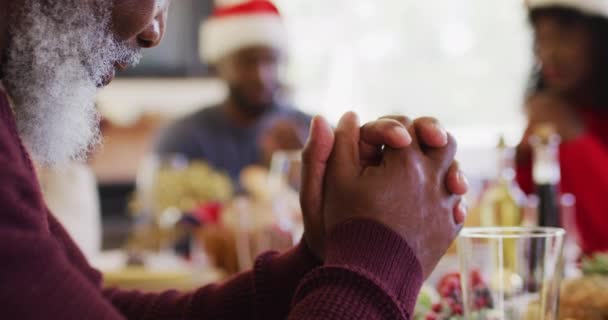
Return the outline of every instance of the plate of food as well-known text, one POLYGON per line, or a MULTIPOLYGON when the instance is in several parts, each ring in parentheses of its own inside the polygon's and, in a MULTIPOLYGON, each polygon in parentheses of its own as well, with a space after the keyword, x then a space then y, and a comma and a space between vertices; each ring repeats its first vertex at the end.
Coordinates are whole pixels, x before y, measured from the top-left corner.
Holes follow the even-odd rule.
POLYGON ((574 279, 568 279, 564 281, 561 288, 560 303, 560 319, 565 320, 603 320, 608 319, 608 253, 601 253, 583 259, 581 265, 584 276, 574 279))
MULTIPOLYGON (((604 253, 599 253, 582 259, 581 266, 583 276, 562 281, 560 293, 559 315, 558 320, 604 320, 608 319, 608 254, 604 253)), ((540 302, 537 299, 529 303, 524 320, 535 320, 540 319, 540 315, 534 310, 538 310, 540 302)))

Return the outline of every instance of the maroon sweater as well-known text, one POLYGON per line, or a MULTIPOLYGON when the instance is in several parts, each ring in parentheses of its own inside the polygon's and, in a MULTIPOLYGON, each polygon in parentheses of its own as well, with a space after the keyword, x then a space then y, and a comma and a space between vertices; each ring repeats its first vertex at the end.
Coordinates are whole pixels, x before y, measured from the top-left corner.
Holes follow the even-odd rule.
POLYGON ((329 235, 326 262, 319 264, 303 244, 284 254, 268 253, 259 257, 252 271, 237 275, 223 283, 210 285, 188 293, 173 291, 151 294, 102 288, 102 275, 90 266, 70 237, 45 206, 31 162, 18 136, 13 115, 4 93, 0 90, 0 319, 151 319, 410 319, 422 280, 422 272, 418 261, 405 241, 386 227, 369 221, 353 220, 338 227, 329 235))

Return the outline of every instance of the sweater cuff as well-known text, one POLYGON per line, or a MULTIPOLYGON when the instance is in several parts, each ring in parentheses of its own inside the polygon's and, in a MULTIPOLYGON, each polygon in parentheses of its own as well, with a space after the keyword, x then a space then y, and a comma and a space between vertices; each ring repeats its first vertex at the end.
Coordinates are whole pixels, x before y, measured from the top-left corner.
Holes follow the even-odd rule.
POLYGON ((264 254, 257 259, 254 268, 255 275, 256 309, 260 313, 260 319, 274 319, 285 318, 289 310, 289 307, 298 285, 305 275, 322 264, 313 254, 304 243, 302 240, 297 246, 282 254, 278 254, 275 252, 269 252, 264 254))
POLYGON ((297 280, 299 281, 305 274, 322 265, 322 262, 318 260, 306 244, 303 239, 299 244, 282 254, 278 254, 270 252, 263 255, 259 258, 256 264, 256 271, 260 268, 266 269, 274 274, 280 275, 282 272, 284 276, 291 277, 297 275, 301 275, 297 280))
POLYGON ((346 222, 334 228, 328 237, 326 252, 326 266, 341 266, 361 273, 377 283, 392 296, 396 298, 404 309, 410 311, 414 309, 418 294, 423 282, 423 274, 421 266, 413 251, 402 237, 382 224, 370 220, 360 219, 354 219, 346 222))

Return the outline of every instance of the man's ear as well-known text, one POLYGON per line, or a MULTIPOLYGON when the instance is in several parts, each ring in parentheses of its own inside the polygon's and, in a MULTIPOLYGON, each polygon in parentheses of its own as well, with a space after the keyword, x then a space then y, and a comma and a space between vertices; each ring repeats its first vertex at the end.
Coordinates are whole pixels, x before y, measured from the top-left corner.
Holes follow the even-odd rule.
POLYGON ((208 65, 207 66, 207 70, 209 75, 214 76, 219 76, 219 73, 217 69, 218 69, 216 65, 214 64, 210 64, 208 65))
POLYGON ((231 61, 229 57, 225 57, 220 59, 215 63, 211 66, 210 71, 213 72, 212 74, 222 79, 228 80, 232 78, 233 68, 231 61))

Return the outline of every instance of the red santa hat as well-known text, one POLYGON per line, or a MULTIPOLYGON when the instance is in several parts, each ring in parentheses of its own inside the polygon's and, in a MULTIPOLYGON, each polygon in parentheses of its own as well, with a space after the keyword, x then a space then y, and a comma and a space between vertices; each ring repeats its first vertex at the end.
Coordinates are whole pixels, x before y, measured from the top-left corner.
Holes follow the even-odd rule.
POLYGON ((203 60, 209 63, 214 64, 227 55, 245 47, 261 45, 271 47, 282 51, 286 49, 287 40, 286 29, 283 23, 279 10, 272 2, 265 0, 223 0, 217 2, 217 8, 209 19, 202 24, 201 29, 200 53, 203 60))
POLYGON ((608 0, 526 0, 526 5, 531 9, 557 6, 575 9, 580 11, 586 14, 600 16, 608 18, 608 0))

